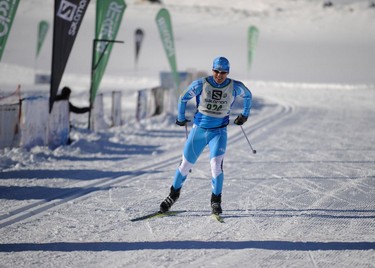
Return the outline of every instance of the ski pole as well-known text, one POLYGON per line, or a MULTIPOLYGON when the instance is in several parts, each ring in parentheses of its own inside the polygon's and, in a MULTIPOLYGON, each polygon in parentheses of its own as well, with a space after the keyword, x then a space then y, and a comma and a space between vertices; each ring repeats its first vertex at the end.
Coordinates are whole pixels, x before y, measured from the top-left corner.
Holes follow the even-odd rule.
POLYGON ((188 133, 187 122, 185 125, 185 129, 186 139, 188 139, 188 133))
POLYGON ((254 155, 255 153, 256 155, 256 150, 254 150, 245 132, 241 124, 240 126, 242 131, 251 149, 254 155))

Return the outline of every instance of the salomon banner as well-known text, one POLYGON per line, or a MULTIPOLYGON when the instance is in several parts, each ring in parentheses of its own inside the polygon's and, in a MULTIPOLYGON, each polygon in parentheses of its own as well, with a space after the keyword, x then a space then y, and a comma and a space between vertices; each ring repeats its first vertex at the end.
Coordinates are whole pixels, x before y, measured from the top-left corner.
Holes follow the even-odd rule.
POLYGON ((144 31, 142 29, 138 28, 135 32, 135 66, 137 66, 139 54, 141 46, 144 36, 144 31))
POLYGON ((53 104, 68 60, 72 48, 85 13, 89 4, 90 0, 55 0, 54 17, 53 45, 52 58, 52 65, 50 93, 50 111, 52 110, 53 104))
POLYGON ((158 27, 161 39, 171 68, 177 92, 178 91, 179 91, 180 82, 179 81, 179 77, 177 69, 176 58, 173 33, 170 16, 168 10, 164 8, 162 8, 157 14, 156 18, 156 22, 158 27))
POLYGON ((0 0, 0 62, 2 57, 5 47, 11 28, 17 9, 19 2, 19 0, 0 0))
POLYGON ((254 26, 250 26, 248 30, 248 61, 247 63, 248 71, 250 71, 251 66, 254 56, 258 39, 259 34, 259 30, 254 26))
POLYGON ((46 36, 49 28, 49 25, 47 21, 41 21, 38 26, 37 46, 36 57, 38 57, 40 51, 46 36))
POLYGON ((92 85, 90 91, 90 106, 94 104, 96 95, 102 78, 106 68, 114 42, 116 42, 116 38, 121 22, 123 14, 126 8, 125 0, 97 0, 96 7, 96 31, 92 63, 92 85))

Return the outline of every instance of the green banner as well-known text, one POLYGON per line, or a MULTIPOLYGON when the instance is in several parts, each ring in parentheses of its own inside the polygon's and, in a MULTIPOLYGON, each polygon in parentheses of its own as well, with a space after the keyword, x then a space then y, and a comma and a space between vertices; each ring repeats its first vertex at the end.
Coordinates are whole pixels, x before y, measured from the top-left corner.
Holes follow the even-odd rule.
POLYGON ((19 0, 0 0, 0 62, 2 57, 6 44, 11 28, 17 9, 19 2, 19 0))
POLYGON ((251 66, 254 56, 255 52, 259 34, 259 30, 254 26, 250 26, 248 30, 248 62, 247 64, 248 68, 248 72, 251 68, 251 66))
POLYGON ((102 78, 106 68, 110 55, 113 46, 120 26, 123 14, 126 8, 125 0, 97 0, 96 5, 96 28, 93 54, 92 77, 92 83, 90 95, 90 103, 93 104, 102 78))
POLYGON ((49 25, 47 21, 41 21, 38 26, 38 31, 37 44, 37 48, 36 57, 38 57, 40 51, 46 36, 49 28, 49 25))
POLYGON ((156 21, 164 48, 166 54, 171 68, 173 77, 177 92, 179 89, 180 83, 179 79, 179 75, 177 70, 176 57, 172 27, 170 16, 168 10, 164 8, 163 8, 158 11, 156 18, 156 21))

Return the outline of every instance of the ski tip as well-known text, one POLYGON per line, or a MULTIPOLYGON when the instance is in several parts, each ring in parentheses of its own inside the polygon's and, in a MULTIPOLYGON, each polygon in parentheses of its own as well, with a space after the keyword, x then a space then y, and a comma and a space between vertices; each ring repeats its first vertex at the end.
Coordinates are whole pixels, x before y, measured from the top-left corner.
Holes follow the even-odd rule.
POLYGON ((130 219, 130 221, 134 222, 139 221, 156 218, 167 216, 174 216, 180 213, 186 212, 186 210, 182 210, 178 211, 169 211, 163 212, 159 211, 144 215, 136 218, 130 219))
POLYGON ((224 219, 222 218, 220 214, 211 214, 211 217, 217 221, 221 223, 224 223, 224 219))

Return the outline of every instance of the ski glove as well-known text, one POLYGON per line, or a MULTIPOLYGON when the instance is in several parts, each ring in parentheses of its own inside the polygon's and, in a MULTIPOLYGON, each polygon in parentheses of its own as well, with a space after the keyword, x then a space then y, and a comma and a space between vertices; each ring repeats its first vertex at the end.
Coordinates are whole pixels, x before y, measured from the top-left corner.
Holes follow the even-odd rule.
POLYGON ((184 126, 189 122, 191 121, 187 119, 186 119, 182 121, 178 121, 178 119, 176 119, 176 124, 180 126, 184 126))
POLYGON ((242 124, 246 122, 248 117, 244 116, 245 115, 240 114, 234 121, 235 124, 240 125, 244 125, 242 124))

